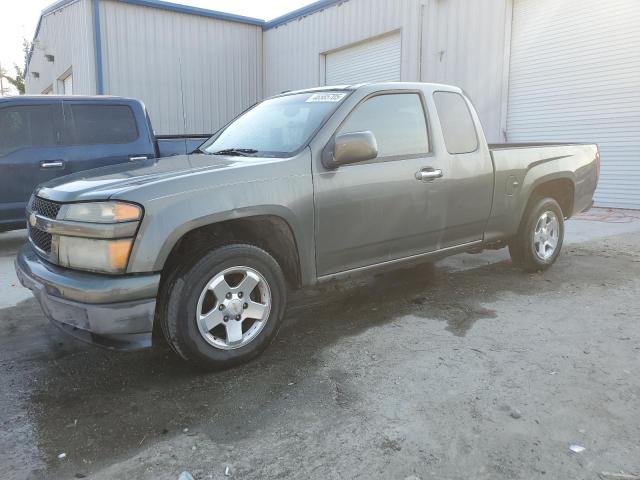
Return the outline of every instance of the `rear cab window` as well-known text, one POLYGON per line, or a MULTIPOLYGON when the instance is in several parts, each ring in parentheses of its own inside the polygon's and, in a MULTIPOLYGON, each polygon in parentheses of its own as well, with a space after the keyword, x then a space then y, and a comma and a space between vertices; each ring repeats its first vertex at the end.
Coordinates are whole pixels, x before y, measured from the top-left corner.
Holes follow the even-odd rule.
POLYGON ((440 122, 447 150, 451 154, 459 154, 470 153, 476 151, 478 147, 478 138, 474 122, 470 110, 466 101, 463 96, 455 92, 448 92, 441 91, 433 93, 433 97, 440 122))
POLYGON ((65 145, 119 144, 124 144, 133 142, 138 139, 139 133, 135 116, 131 108, 127 105, 87 104, 65 102, 64 107, 66 124, 65 145))
POLYGON ((370 131, 374 134, 378 145, 378 157, 374 160, 387 159, 397 159, 424 156, 430 152, 430 146, 425 113, 420 95, 416 93, 384 93, 366 99, 356 107, 338 130, 336 134, 370 131))
POLYGON ((56 106, 49 104, 47 105, 19 105, 0 108, 0 157, 23 148, 34 147, 53 146, 57 145, 57 136, 54 119, 56 106))

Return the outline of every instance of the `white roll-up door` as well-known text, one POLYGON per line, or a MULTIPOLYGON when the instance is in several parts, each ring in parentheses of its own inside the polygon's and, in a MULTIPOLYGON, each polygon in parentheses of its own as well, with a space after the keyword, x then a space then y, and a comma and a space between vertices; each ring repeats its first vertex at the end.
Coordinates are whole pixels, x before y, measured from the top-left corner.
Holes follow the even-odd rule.
POLYGON ((600 183, 596 195, 596 205, 602 206, 640 209, 640 0, 515 0, 513 14, 507 131, 509 142, 547 141, 572 142, 594 142, 599 144, 602 160, 600 183))
POLYGON ((326 70, 325 85, 344 85, 369 82, 400 81, 401 51, 401 37, 399 32, 367 41, 327 54, 325 64, 326 70))

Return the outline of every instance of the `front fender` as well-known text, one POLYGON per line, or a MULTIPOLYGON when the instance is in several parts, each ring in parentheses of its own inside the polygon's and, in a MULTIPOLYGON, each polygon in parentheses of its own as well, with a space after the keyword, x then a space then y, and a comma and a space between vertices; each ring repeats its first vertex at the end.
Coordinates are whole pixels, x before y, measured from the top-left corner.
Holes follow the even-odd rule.
MULTIPOLYGON (((157 257, 153 267, 153 271, 161 271, 169 255, 180 239, 189 232, 198 228, 226 221, 259 216, 272 216, 281 218, 289 227, 298 246, 301 240, 304 235, 293 211, 280 205, 257 205, 259 206, 244 207, 231 210, 218 212, 202 216, 185 222, 181 224, 171 232, 161 246, 157 257)), ((306 264, 305 252, 304 248, 299 248, 299 255, 301 264, 306 264)))

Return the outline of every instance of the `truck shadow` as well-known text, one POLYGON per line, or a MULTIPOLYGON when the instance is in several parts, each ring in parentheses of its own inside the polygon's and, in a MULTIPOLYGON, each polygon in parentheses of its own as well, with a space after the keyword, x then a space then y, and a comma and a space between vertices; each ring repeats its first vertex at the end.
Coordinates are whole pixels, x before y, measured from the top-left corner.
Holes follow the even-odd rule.
MULTIPOLYGON (((179 360, 163 345, 147 351, 124 354, 75 345, 75 341, 59 337, 51 342, 46 356, 37 356, 12 371, 12 383, 29 392, 21 408, 30 414, 23 416, 33 430, 39 450, 53 471, 57 470, 56 454, 66 451, 69 459, 64 468, 71 468, 74 462, 86 470, 89 461, 93 469, 112 458, 124 455, 169 435, 182 434, 184 428, 201 431, 220 443, 233 442, 286 417, 292 385, 315 376, 324 366, 323 352, 337 342, 383 324, 394 322, 401 326, 404 320, 446 322, 445 330, 463 337, 477 320, 496 318, 496 312, 483 306, 497 300, 499 296, 509 292, 520 295, 539 294, 557 289, 563 279, 550 280, 538 275, 524 275, 506 261, 470 270, 453 272, 427 265, 342 284, 296 292, 292 296, 284 324, 274 344, 257 360, 231 370, 211 373, 195 370, 179 360)), ((318 382, 315 387, 295 394, 310 399, 327 393, 322 390, 330 387, 318 382)), ((354 397, 334 401, 355 402, 354 397)), ((560 264, 568 262, 566 255, 560 264)))

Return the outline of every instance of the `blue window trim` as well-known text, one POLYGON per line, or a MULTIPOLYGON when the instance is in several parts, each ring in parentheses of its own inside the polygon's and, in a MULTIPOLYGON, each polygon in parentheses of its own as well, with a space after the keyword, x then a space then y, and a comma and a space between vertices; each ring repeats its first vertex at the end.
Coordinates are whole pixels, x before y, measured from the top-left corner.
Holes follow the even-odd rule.
POLYGON ((299 19, 325 9, 334 5, 345 3, 349 0, 320 0, 281 16, 267 22, 263 22, 262 26, 263 30, 268 30, 279 26, 294 20, 299 19))
MULTIPOLYGON (((267 22, 260 19, 173 3, 160 0, 116 0, 123 3, 165 10, 246 24, 260 26, 263 31, 278 27, 289 22, 312 14, 337 4, 345 3, 350 0, 320 0, 276 18, 267 22)), ((96 90, 98 94, 103 94, 104 87, 103 82, 102 50, 101 41, 99 0, 93 0, 96 67, 96 90)), ((42 10, 33 39, 34 43, 38 36, 43 18, 47 15, 60 9, 77 0, 59 0, 42 10)), ((24 71, 27 77, 33 49, 33 44, 28 55, 24 71)))

